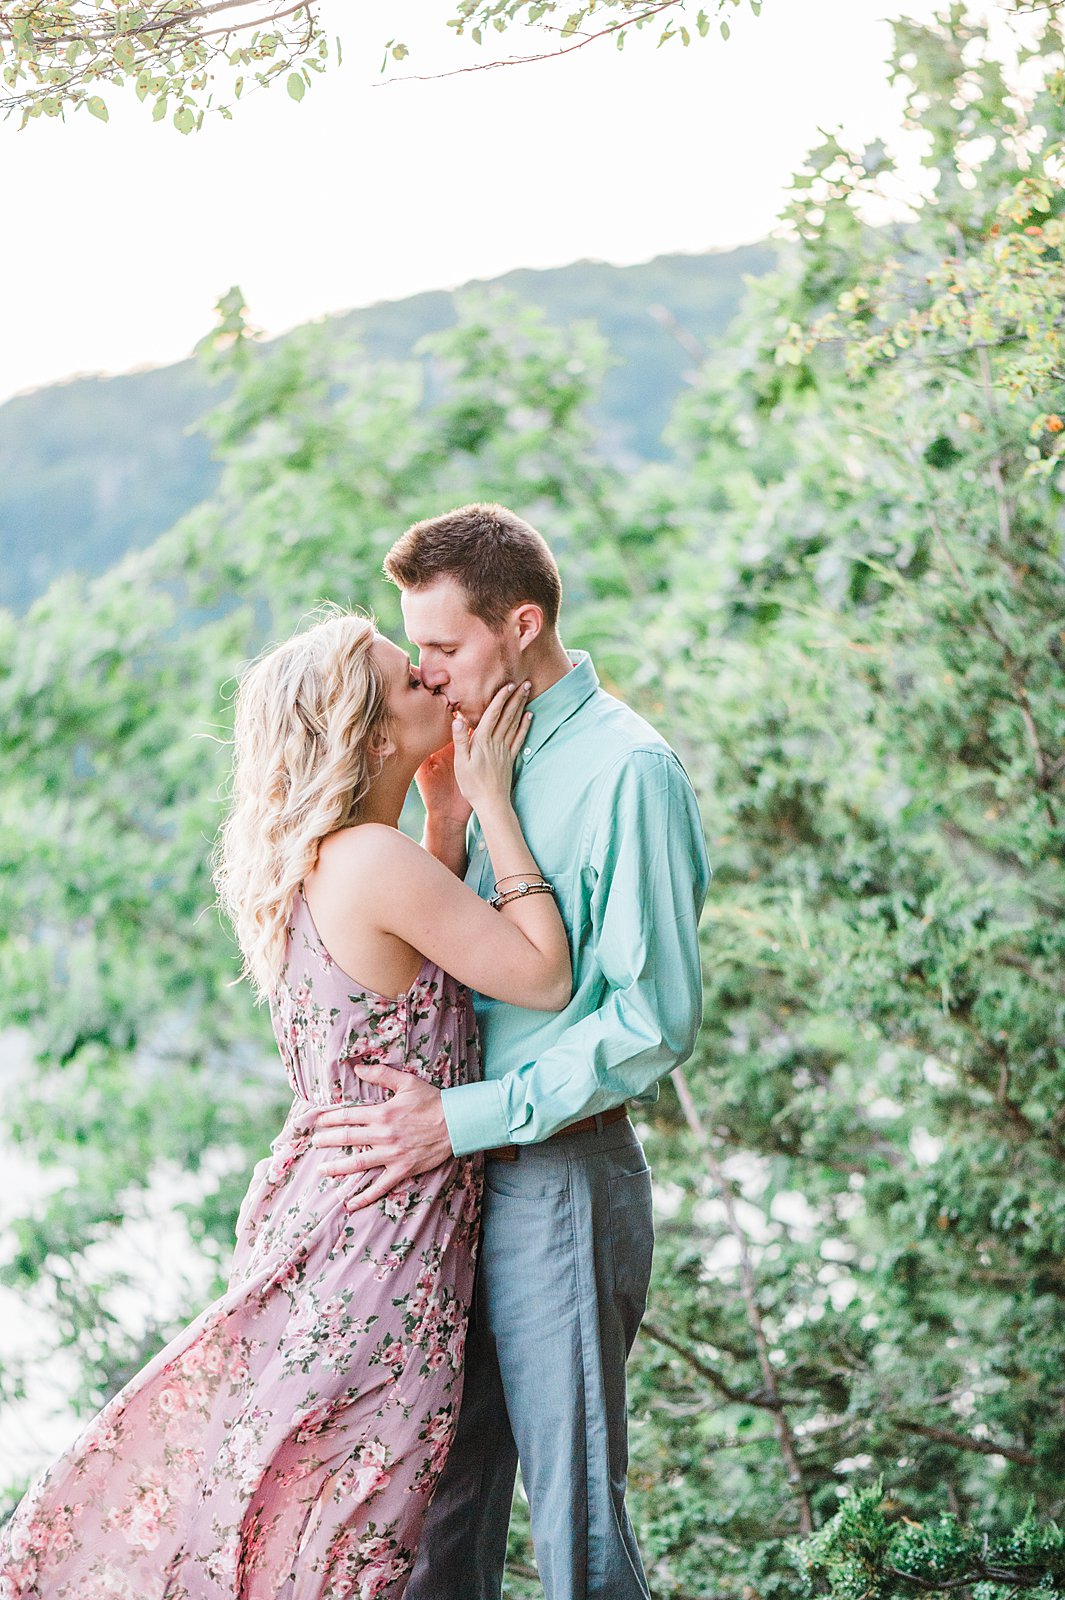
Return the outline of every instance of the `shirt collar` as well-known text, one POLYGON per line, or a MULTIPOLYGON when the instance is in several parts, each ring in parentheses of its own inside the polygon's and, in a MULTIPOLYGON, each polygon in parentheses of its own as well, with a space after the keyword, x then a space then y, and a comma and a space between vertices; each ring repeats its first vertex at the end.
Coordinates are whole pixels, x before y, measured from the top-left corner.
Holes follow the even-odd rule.
POLYGON ((599 681, 589 654, 583 651, 567 651, 569 658, 573 664, 571 670, 549 688, 528 703, 533 718, 522 754, 527 759, 541 749, 562 724, 599 689, 599 681))

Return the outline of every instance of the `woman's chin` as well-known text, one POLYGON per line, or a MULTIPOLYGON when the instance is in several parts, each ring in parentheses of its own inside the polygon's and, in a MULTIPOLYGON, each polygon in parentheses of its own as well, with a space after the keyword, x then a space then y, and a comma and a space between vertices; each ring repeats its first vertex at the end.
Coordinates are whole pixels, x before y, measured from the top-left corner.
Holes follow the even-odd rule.
POLYGON ((427 756, 436 753, 452 744, 451 718, 449 713, 444 715, 438 728, 427 730, 426 751, 427 756))

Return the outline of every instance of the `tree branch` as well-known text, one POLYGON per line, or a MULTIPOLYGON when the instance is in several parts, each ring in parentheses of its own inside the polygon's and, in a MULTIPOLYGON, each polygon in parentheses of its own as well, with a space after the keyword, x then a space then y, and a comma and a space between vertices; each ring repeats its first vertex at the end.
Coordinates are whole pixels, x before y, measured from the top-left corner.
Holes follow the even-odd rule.
POLYGON ((1038 1458, 1029 1450, 980 1439, 942 1426, 921 1423, 912 1419, 892 1416, 892 1421, 902 1430, 957 1449, 986 1456, 1001 1456, 1017 1464, 1034 1467, 1038 1458))
POLYGON ((710 1137, 702 1123, 683 1072, 678 1067, 671 1075, 688 1125, 702 1151, 725 1210, 729 1229, 739 1248, 741 1293, 754 1339, 766 1397, 770 1400, 775 1433, 798 1514, 801 1532, 805 1537, 813 1532, 813 1517, 792 1430, 777 1384, 776 1373, 769 1356, 769 1348, 757 1299, 754 1271, 748 1242, 736 1212, 733 1189, 718 1160, 710 1137))
POLYGON ((738 1389, 729 1384, 719 1372, 657 1324, 644 1319, 641 1325, 641 1330, 659 1343, 675 1352, 689 1366, 730 1402, 776 1412, 786 1403, 799 1403, 786 1401, 778 1395, 772 1395, 763 1390, 750 1391, 738 1389))
MULTIPOLYGON (((1002 457, 997 448, 989 462, 989 470, 995 495, 998 516, 1000 537, 1004 547, 1008 548, 1012 542, 1011 516, 1002 469, 1002 457)), ((998 418, 998 410, 994 392, 993 378, 986 346, 981 342, 976 348, 983 390, 989 414, 995 422, 998 418)), ((960 228, 954 223, 950 223, 950 231, 954 237, 959 258, 962 262, 967 259, 965 240, 960 228)), ((962 288, 962 298, 971 317, 975 315, 975 307, 971 292, 967 286, 962 288)))
POLYGON ((471 73, 540 62, 560 58, 602 38, 641 24, 661 12, 683 3, 683 0, 661 0, 639 15, 608 26, 594 33, 584 35, 576 42, 551 51, 522 56, 513 56, 488 62, 483 62, 437 74, 403 74, 390 78, 383 84, 375 84, 375 88, 388 87, 396 83, 434 81, 471 73))
POLYGON ((886 1570, 892 1576, 927 1592, 940 1593, 970 1588, 974 1584, 981 1581, 990 1581, 1000 1584, 1015 1584, 1025 1574, 1031 1574, 1024 1582, 1024 1587, 1034 1587, 1044 1575, 1043 1570, 1033 1567, 1018 1569, 997 1568, 978 1561, 966 1575, 947 1580, 940 1577, 927 1577, 888 1565, 886 1570))
MULTIPOLYGON (((198 19, 233 9, 245 10, 256 4, 256 0, 215 0, 210 5, 193 5, 162 16, 158 13, 135 28, 123 28, 117 19, 114 26, 91 32, 87 30, 61 33, 43 32, 40 37, 50 46, 73 43, 102 43, 166 33, 192 24, 198 19)), ((298 4, 283 9, 257 9, 256 14, 245 21, 237 21, 225 29, 211 31, 230 33, 279 21, 297 11, 311 10, 314 0, 299 0, 298 4)), ((7 19, 0 16, 0 38, 13 38, 13 29, 7 19)), ((208 32, 196 30, 195 37, 208 37, 208 32)))

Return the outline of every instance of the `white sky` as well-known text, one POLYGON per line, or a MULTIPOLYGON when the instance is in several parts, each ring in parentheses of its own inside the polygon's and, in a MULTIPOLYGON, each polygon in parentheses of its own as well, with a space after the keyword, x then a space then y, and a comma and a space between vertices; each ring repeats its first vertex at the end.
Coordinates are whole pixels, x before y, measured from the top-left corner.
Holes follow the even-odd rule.
POLYGON ((439 72, 488 57, 444 28, 449 0, 326 0, 330 19, 344 41, 344 65, 319 78, 300 105, 279 87, 241 103, 231 124, 215 119, 198 135, 183 137, 129 97, 111 96, 112 120, 106 126, 81 113, 63 125, 41 119, 19 134, 15 120, 0 125, 7 226, 0 267, 5 327, 0 352, 0 398, 81 372, 121 370, 180 359, 211 324, 213 303, 233 282, 242 285, 253 320, 273 333, 321 314, 525 267, 549 267, 585 257, 627 264, 665 252, 727 247, 767 235, 781 206, 786 180, 823 129, 842 128, 854 141, 893 136, 900 123, 900 96, 887 84, 888 13, 930 17, 935 0, 766 0, 760 19, 743 6, 731 14, 732 36, 656 49, 653 29, 618 52, 607 42, 538 64, 380 86, 382 44, 395 33, 413 47, 404 71, 439 72))

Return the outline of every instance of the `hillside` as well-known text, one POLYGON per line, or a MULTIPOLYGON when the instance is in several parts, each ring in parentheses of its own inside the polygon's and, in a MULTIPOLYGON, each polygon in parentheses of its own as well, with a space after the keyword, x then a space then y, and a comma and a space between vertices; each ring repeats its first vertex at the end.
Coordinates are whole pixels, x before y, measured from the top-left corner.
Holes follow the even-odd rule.
MULTIPOLYGON (((0 408, 0 603, 20 611, 61 571, 100 572, 130 547, 147 544, 211 491, 217 475, 205 440, 191 429, 218 396, 192 360, 168 367, 119 376, 76 379, 15 398, 0 408)), ((598 416, 605 451, 621 460, 660 454, 661 431, 691 358, 653 310, 663 307, 685 333, 701 343, 719 336, 737 306, 744 274, 760 275, 772 265, 773 251, 765 244, 719 253, 665 256, 631 268, 584 262, 553 270, 516 270, 491 282, 541 307, 555 323, 592 318, 607 338, 621 363, 607 377, 598 416)), ((420 338, 455 321, 455 296, 438 290, 339 316, 338 327, 357 330, 370 357, 406 358, 420 338)))

